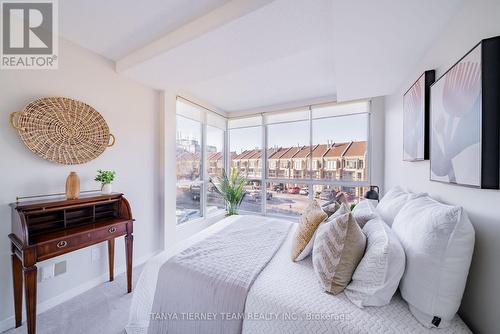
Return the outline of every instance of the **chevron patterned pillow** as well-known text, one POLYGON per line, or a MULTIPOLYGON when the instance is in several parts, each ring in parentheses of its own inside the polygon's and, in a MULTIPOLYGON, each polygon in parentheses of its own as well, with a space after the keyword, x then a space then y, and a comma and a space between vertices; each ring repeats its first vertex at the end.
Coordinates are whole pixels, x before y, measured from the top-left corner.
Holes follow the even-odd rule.
POLYGON ((319 278, 320 283, 323 289, 328 292, 333 294, 337 294, 343 291, 350 282, 353 274, 364 254, 366 243, 366 238, 360 227, 356 222, 351 213, 347 213, 338 217, 331 221, 323 224, 319 227, 315 237, 312 257, 314 269, 319 278))
MULTIPOLYGON (((379 218, 370 220, 363 228, 363 231, 367 237, 367 248, 361 261, 354 272, 351 283, 346 287, 345 294, 355 305, 361 308, 365 306, 381 306, 389 304, 393 296, 397 289, 405 269, 405 252, 396 235, 384 221, 379 218)), ((355 220, 359 223, 358 219, 355 220)))

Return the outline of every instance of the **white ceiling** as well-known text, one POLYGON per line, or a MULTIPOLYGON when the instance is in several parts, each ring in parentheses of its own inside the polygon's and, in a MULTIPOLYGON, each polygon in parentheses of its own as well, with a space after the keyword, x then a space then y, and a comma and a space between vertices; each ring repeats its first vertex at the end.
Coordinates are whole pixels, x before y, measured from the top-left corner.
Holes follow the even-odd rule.
POLYGON ((178 88, 227 111, 234 111, 312 97, 335 93, 332 56, 332 23, 331 0, 294 0, 292 6, 290 0, 276 0, 244 16, 224 25, 196 39, 182 45, 128 70, 126 74, 156 88, 178 88))
POLYGON ((59 5, 60 31, 63 37, 112 60, 117 60, 147 43, 166 34, 196 18, 224 4, 230 0, 149 0, 145 1, 135 0, 60 0, 59 5))
MULTIPOLYGON (((121 73, 157 89, 172 89, 183 92, 227 112, 233 112, 330 96, 343 100, 373 97, 392 93, 406 80, 407 76, 461 5, 464 0, 426 0, 412 1, 390 0, 365 1, 361 0, 275 0, 270 2, 261 0, 261 7, 216 26, 205 32, 124 69, 121 73)), ((147 2, 116 0, 65 0, 59 2, 62 34, 65 38, 114 60, 121 60, 138 48, 146 47, 148 43, 161 37, 167 37, 174 30, 225 4, 226 0, 152 0, 147 2)), ((242 3, 255 0, 234 0, 242 3)))
POLYGON ((337 88, 337 96, 339 100, 348 100, 365 97, 381 96, 393 93, 405 80, 415 66, 451 18, 458 11, 464 0, 419 0, 415 1, 385 0, 370 1, 358 0, 334 0, 334 13, 335 69, 338 83, 337 88))

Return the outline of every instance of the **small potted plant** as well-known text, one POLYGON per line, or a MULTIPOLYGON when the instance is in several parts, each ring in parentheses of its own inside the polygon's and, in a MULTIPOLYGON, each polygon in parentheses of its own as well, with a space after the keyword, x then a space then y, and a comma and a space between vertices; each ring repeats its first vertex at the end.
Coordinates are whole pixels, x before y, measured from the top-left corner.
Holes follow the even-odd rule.
POLYGON ((99 170, 98 169, 98 173, 94 181, 101 182, 101 191, 102 193, 107 195, 112 193, 112 183, 114 180, 116 175, 115 171, 99 170))
POLYGON ((246 194, 244 187, 247 183, 247 179, 239 174, 237 170, 233 168, 230 175, 227 175, 226 171, 222 169, 222 176, 214 178, 216 180, 210 180, 210 183, 213 184, 215 192, 225 201, 226 205, 227 216, 237 215, 238 208, 246 194))

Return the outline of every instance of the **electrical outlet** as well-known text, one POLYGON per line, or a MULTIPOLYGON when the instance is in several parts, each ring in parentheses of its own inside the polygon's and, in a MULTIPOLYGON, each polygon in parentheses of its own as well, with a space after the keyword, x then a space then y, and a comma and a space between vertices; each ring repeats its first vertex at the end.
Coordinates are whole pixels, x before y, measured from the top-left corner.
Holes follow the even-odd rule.
POLYGON ((62 262, 55 263, 54 266, 54 276, 58 276, 63 274, 66 273, 67 269, 67 262, 65 261, 60 261, 62 262))
POLYGON ((97 247, 93 248, 92 247, 91 254, 91 258, 92 262, 98 262, 101 258, 101 249, 97 247))
POLYGON ((54 277, 54 264, 49 264, 40 268, 39 267, 40 275, 40 282, 41 282, 45 281, 54 277))

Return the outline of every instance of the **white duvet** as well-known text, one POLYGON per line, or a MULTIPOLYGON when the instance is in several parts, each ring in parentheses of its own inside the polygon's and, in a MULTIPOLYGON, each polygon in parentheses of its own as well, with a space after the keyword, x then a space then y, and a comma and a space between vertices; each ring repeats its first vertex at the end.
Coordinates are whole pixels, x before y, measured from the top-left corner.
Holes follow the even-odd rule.
MULTIPOLYGON (((397 294, 389 305, 381 307, 367 307, 360 309, 350 302, 343 293, 333 296, 322 291, 316 279, 310 258, 297 262, 292 262, 290 258, 291 242, 296 226, 294 226, 278 252, 255 281, 248 294, 245 306, 246 318, 243 323, 243 333, 295 333, 299 334, 308 333, 435 333, 441 334, 456 333, 472 333, 457 315, 451 322, 447 329, 430 330, 419 324, 409 311, 408 306, 397 294)), ((175 254, 219 231, 240 217, 234 216, 223 220, 181 243, 175 249, 160 254, 148 261, 137 283, 131 306, 129 321, 126 330, 128 334, 147 334, 149 319, 155 293, 158 272, 162 264, 175 254)))

